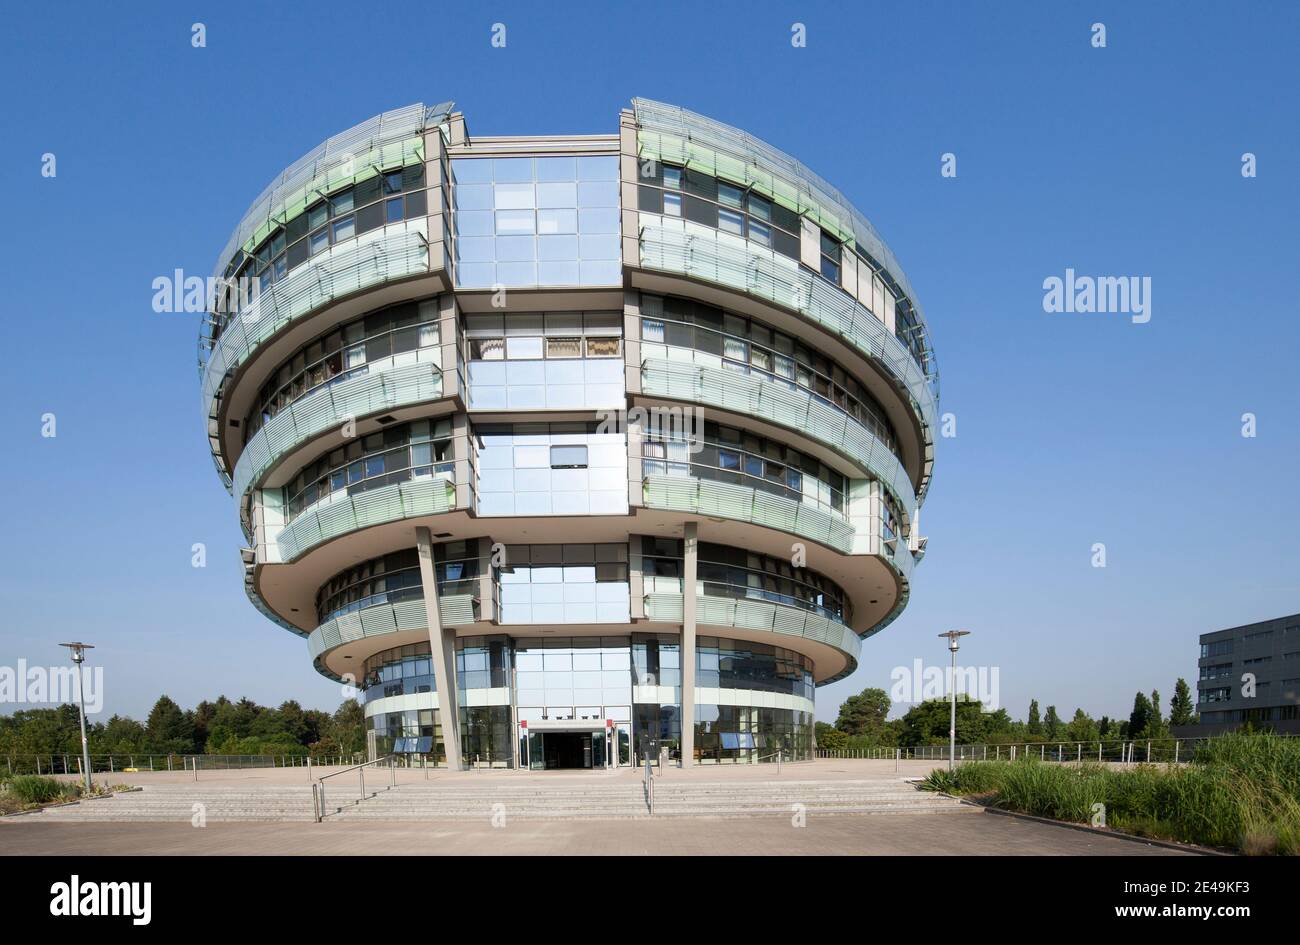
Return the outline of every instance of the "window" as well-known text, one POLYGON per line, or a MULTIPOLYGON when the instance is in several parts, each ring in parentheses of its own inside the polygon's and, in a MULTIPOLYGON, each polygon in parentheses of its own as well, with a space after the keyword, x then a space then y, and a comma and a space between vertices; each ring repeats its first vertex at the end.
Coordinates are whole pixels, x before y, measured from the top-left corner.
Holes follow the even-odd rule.
POLYGON ((822 401, 856 420, 892 451, 897 452, 897 438, 885 412, 863 385, 836 363, 797 342, 795 338, 758 321, 699 302, 672 296, 642 295, 641 341, 707 353, 707 363, 717 367, 716 355, 722 357, 722 368, 761 377, 790 389, 803 388, 822 401))
POLYGON ((434 476, 450 482, 454 475, 451 420, 445 418, 437 421, 416 421, 353 440, 324 454, 303 469, 284 489, 286 520, 290 521, 317 503, 407 481, 415 477, 434 476))
POLYGON ((841 259, 841 243, 824 231, 820 232, 820 270, 823 277, 838 285, 840 281, 841 259))
POLYGON ((578 337, 563 337, 559 338, 546 338, 546 358, 578 358, 582 356, 582 339, 578 337))
POLYGON ((596 358, 619 357, 621 348, 621 337, 616 337, 585 338, 586 354, 587 358, 596 358))
POLYGON ((718 228, 722 231, 742 236, 744 235, 745 224, 743 214, 720 208, 718 212, 718 228))
POLYGON ((593 358, 618 357, 621 353, 621 314, 612 313, 547 313, 536 315, 501 316, 472 314, 466 317, 466 334, 469 340, 471 360, 499 360, 580 359, 584 357, 593 358))
MULTIPOLYGON (((230 280, 255 279, 263 292, 311 257, 327 249, 331 243, 351 238, 385 224, 425 214, 427 209, 424 191, 424 166, 419 164, 360 181, 319 201, 274 229, 253 252, 237 251, 225 271, 224 278, 230 280), (386 195, 399 195, 386 203, 381 202, 386 195)), ((223 303, 213 337, 217 336, 236 311, 236 305, 223 303)))
POLYGON ((464 287, 605 285, 621 283, 617 157, 611 154, 587 157, 458 158, 452 162, 457 284, 464 287))
POLYGON ((800 259, 800 223, 798 214, 736 184, 717 179, 701 172, 668 165, 655 165, 655 174, 638 187, 638 208, 643 211, 662 214, 667 217, 683 217, 694 222, 747 238, 794 260, 800 259))
MULTIPOLYGON (((290 404, 322 387, 339 383, 365 374, 368 365, 395 355, 436 347, 440 342, 439 301, 433 298, 417 302, 408 302, 384 308, 332 330, 303 346, 282 364, 260 391, 253 408, 243 419, 242 430, 245 442, 252 438, 266 422, 290 404)), ((437 360, 430 351, 417 356, 437 367, 437 360)))
POLYGON ((744 192, 741 188, 719 181, 718 186, 718 197, 719 203, 730 207, 743 208, 744 204, 744 192))
POLYGON ((550 464, 551 468, 569 469, 586 468, 588 457, 587 446, 583 445, 550 446, 550 464))

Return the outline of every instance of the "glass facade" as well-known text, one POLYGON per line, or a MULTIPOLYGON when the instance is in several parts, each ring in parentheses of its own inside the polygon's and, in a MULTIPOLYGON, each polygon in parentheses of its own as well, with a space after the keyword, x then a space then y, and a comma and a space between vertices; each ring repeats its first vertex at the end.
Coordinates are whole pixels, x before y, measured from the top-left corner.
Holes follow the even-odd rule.
MULTIPOLYGON (((223 276, 231 280, 255 279, 259 292, 264 292, 294 269, 329 247, 389 224, 426 216, 428 205, 424 164, 415 164, 386 172, 321 198, 274 230, 250 253, 236 251, 223 276)), ((236 287, 232 286, 226 298, 218 300, 218 320, 213 331, 214 342, 236 309, 236 287)))
POLYGON ((578 423, 480 424, 475 427, 479 481, 477 487, 478 515, 485 516, 627 514, 628 505, 626 434, 599 432, 597 423, 578 423))
MULTIPOLYGON (((752 189, 696 170, 664 163, 643 162, 638 189, 638 211, 679 218, 733 235, 765 247, 795 261, 801 261, 801 216, 752 189)), ((895 311, 895 335, 908 349, 919 366, 926 369, 929 355, 925 328, 912 303, 887 270, 860 245, 847 245, 823 229, 818 232, 818 274, 835 286, 841 286, 844 251, 851 251, 860 261, 860 266, 872 273, 887 298, 879 300, 895 311)), ((864 301, 869 310, 878 306, 864 301)))
POLYGON ((322 456, 304 468, 284 490, 286 521, 291 521, 307 509, 319 503, 418 478, 438 477, 454 483, 454 462, 452 458, 452 420, 446 418, 438 420, 422 420, 395 426, 358 438, 322 456))
MULTIPOLYGON (((697 565, 699 592, 711 596, 761 600, 797 607, 846 624, 851 623, 851 606, 843 589, 817 572, 791 565, 789 561, 723 545, 700 542, 697 565)), ((645 592, 682 593, 683 548, 681 540, 642 535, 641 544, 645 592)))
POLYGON ((462 158, 452 161, 456 268, 456 285, 465 288, 548 286, 617 286, 622 284, 620 242, 618 157, 613 155, 494 158, 462 158))
POLYGON ((440 363, 439 302, 436 298, 392 306, 342 325, 301 348, 278 369, 259 391, 257 403, 243 421, 245 443, 267 422, 288 405, 321 388, 367 374, 374 368, 426 361, 436 365, 440 363))
POLYGON ((515 639, 516 695, 521 720, 627 718, 632 699, 631 653, 629 637, 625 636, 595 637, 556 637, 515 639), (607 710, 618 710, 617 715, 609 715, 607 710))
POLYGON ((698 764, 750 763, 775 760, 768 757, 780 749, 786 761, 811 759, 814 717, 812 712, 766 707, 696 704, 695 749, 696 760, 698 764))
POLYGON ((642 445, 643 475, 674 475, 715 480, 762 490, 796 501, 814 504, 824 510, 844 516, 846 503, 846 478, 818 460, 780 442, 712 421, 704 421, 702 430, 687 431, 675 422, 665 423, 652 413, 647 421, 642 445))
POLYGON ((761 643, 702 636, 697 639, 696 658, 696 686, 701 687, 744 690, 785 694, 809 700, 815 699, 811 659, 791 650, 761 643))
MULTIPOLYGON (((514 709, 509 705, 460 707, 465 761, 505 766, 517 759, 531 767, 598 767, 607 764, 634 764, 648 755, 656 763, 663 748, 672 762, 680 759, 680 640, 676 635, 639 633, 630 636, 510 637, 503 635, 464 638, 456 642, 457 680, 460 690, 491 690, 512 694, 514 709), (674 702, 638 701, 638 687, 672 687, 674 702), (545 723, 574 723, 573 730, 546 729, 545 723)), ((779 747, 788 761, 811 757, 812 712, 788 708, 698 703, 696 707, 696 759, 701 763, 768 762, 779 747)), ((775 646, 703 636, 697 641, 697 687, 780 694, 812 700, 812 663, 807 657, 775 646)), ((438 691, 427 642, 385 650, 365 661, 364 700, 438 691)), ((442 745, 436 712, 428 709, 404 709, 373 714, 366 724, 377 733, 377 751, 391 751, 396 738, 431 737, 442 745)))
POLYGON ((626 404, 621 313, 571 313, 473 314, 466 316, 466 334, 469 347, 470 406, 475 408, 560 409, 615 407, 626 404))
POLYGON ((626 544, 583 544, 507 546, 504 564, 498 568, 500 623, 511 624, 629 623, 630 619, 630 600, 626 544))
POLYGON ((761 378, 794 390, 806 390, 823 403, 851 416, 896 454, 900 453, 896 434, 881 405, 847 370, 791 335, 775 330, 759 321, 692 300, 643 294, 640 327, 643 357, 666 357, 668 348, 690 351, 694 361, 761 378))
MULTIPOLYGON (((438 691, 428 642, 386 650, 365 661, 363 700, 438 691)), ((506 768, 513 764, 513 742, 510 704, 459 707, 463 759, 466 763, 506 768)), ((493 690, 509 692, 512 663, 511 641, 504 635, 458 638, 455 651, 458 690, 493 690)), ((416 708, 377 713, 367 717, 367 728, 376 732, 376 750, 380 755, 393 751, 397 738, 433 738, 430 754, 438 763, 446 763, 439 712, 416 708)))
POLYGON ((701 171, 655 162, 641 165, 638 192, 638 210, 682 218, 750 240, 797 261, 800 257, 800 220, 796 213, 756 192, 718 179, 701 171))
MULTIPOLYGON (((423 597, 417 549, 406 549, 366 561, 337 574, 320 589, 317 596, 318 624, 342 615, 375 606, 423 597)), ((477 538, 466 541, 445 543, 433 546, 440 595, 479 594, 479 555, 477 538)))

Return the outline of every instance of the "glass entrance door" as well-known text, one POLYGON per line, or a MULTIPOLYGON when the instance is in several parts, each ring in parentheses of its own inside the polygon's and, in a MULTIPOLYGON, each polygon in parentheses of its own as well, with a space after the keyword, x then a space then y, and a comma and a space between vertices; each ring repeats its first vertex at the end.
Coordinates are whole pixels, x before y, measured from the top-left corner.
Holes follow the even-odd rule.
POLYGON ((616 745, 616 759, 618 767, 629 767, 633 766, 631 727, 631 723, 617 723, 614 730, 614 738, 616 745))

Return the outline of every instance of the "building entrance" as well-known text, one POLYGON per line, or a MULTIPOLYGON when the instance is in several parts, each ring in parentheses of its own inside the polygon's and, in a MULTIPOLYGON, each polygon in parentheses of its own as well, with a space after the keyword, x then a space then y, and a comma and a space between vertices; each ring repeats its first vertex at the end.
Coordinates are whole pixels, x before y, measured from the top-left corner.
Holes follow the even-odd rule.
POLYGON ((544 766, 546 770, 561 769, 592 768, 593 764, 592 735, 585 733, 563 732, 552 732, 541 735, 543 744, 544 766))
POLYGON ((604 728, 575 728, 538 729, 530 728, 524 741, 527 748, 527 766, 533 770, 565 770, 602 768, 613 765, 613 759, 607 756, 610 739, 604 728))

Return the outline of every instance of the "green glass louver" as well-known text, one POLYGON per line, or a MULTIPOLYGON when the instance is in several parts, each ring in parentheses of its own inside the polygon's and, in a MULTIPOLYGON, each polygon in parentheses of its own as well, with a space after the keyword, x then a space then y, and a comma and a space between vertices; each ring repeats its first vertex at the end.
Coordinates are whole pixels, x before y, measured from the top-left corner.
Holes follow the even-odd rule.
MULTIPOLYGON (((425 604, 422 599, 380 604, 334 618, 318 626, 308 637, 309 656, 316 661, 331 650, 349 642, 401 631, 422 631, 427 629, 427 614, 425 604)), ((474 596, 467 594, 441 596, 439 603, 442 625, 449 626, 472 624, 478 619, 477 606, 474 596)))
POLYGON ((772 251, 701 226, 682 225, 666 226, 658 216, 641 214, 640 265, 645 268, 670 272, 725 285, 796 311, 833 332, 852 347, 882 366, 908 394, 913 409, 921 419, 925 444, 925 467, 919 495, 923 499, 933 461, 933 439, 937 424, 935 399, 924 373, 905 346, 865 307, 794 262, 772 251))
MULTIPOLYGON (((735 627, 798 637, 826 644, 844 653, 850 662, 840 674, 821 681, 820 686, 848 675, 857 667, 861 638, 845 625, 800 608, 768 601, 737 599, 697 593, 697 620, 701 626, 735 627)), ((679 623, 682 619, 683 594, 652 592, 643 599, 648 620, 679 623)))
POLYGON ((710 405, 766 420, 792 429, 834 448, 884 484, 907 516, 915 508, 916 498, 911 482, 897 456, 855 419, 819 401, 803 388, 791 389, 760 377, 683 361, 649 358, 642 363, 642 390, 647 394, 710 405))
POLYGON ((416 363, 382 370, 335 384, 324 384, 314 392, 294 401, 261 427, 246 445, 235 467, 233 480, 235 496, 242 496, 284 456, 299 448, 304 442, 351 419, 361 418, 378 412, 434 400, 456 393, 444 390, 444 380, 440 367, 431 363, 416 363))
POLYGON ((278 555, 268 549, 264 560, 277 563, 290 563, 317 546, 338 536, 370 526, 403 519, 452 511, 456 505, 456 485, 448 479, 436 476, 382 487, 328 503, 321 503, 303 512, 281 531, 272 543, 278 555))

